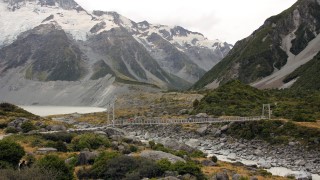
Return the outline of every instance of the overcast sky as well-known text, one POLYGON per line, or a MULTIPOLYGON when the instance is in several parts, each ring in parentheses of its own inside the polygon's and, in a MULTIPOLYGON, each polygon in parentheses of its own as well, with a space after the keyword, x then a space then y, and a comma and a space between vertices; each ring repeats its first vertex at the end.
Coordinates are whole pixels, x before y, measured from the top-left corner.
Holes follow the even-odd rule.
POLYGON ((115 11, 124 16, 136 22, 139 22, 145 20, 152 24, 161 24, 174 26, 178 25, 192 31, 200 32, 210 39, 219 39, 233 44, 237 41, 250 35, 255 30, 263 24, 264 20, 273 15, 275 15, 290 7, 297 0, 76 0, 81 6, 88 10, 94 10, 115 11))

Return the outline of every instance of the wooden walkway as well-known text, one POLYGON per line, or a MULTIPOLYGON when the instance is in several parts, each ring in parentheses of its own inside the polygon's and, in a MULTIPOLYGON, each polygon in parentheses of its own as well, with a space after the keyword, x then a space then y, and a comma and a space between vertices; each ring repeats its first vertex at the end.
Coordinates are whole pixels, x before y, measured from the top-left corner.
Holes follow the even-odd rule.
POLYGON ((137 119, 127 120, 116 120, 113 122, 108 122, 109 127, 110 126, 115 126, 134 125, 157 125, 176 124, 198 124, 217 123, 236 122, 256 121, 262 120, 267 118, 263 116, 258 116, 256 117, 236 117, 216 118, 198 118, 178 119, 157 119, 141 120, 137 119))

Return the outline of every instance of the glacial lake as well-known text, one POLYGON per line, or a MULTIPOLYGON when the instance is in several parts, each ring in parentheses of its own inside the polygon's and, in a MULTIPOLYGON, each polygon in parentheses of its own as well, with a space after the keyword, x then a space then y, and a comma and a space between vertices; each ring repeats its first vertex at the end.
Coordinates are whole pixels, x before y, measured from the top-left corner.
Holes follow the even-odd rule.
POLYGON ((105 108, 95 107, 91 107, 65 106, 24 106, 22 105, 18 107, 20 107, 27 111, 39 116, 45 116, 54 115, 67 114, 76 113, 83 114, 97 112, 102 112, 107 110, 105 108))

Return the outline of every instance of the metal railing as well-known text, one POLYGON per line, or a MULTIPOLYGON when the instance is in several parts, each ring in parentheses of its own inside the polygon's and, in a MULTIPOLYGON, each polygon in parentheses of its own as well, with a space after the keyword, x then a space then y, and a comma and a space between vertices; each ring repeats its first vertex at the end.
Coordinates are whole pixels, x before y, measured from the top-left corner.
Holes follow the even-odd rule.
POLYGON ((196 124, 215 123, 235 122, 255 121, 258 121, 267 118, 263 116, 257 116, 255 117, 233 117, 213 118, 197 118, 177 119, 149 119, 145 120, 141 119, 136 119, 120 120, 116 120, 113 122, 109 122, 108 125, 118 126, 129 125, 152 125, 171 124, 196 124))

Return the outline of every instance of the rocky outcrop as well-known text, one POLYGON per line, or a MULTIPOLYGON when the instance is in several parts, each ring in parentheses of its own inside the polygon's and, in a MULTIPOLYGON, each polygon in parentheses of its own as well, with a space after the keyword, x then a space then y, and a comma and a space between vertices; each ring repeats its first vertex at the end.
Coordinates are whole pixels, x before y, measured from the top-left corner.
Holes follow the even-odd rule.
POLYGON ((171 163, 175 163, 179 161, 183 162, 187 162, 185 160, 177 156, 167 153, 160 151, 144 151, 142 152, 141 152, 140 156, 146 158, 158 161, 159 160, 164 159, 168 159, 171 163))

